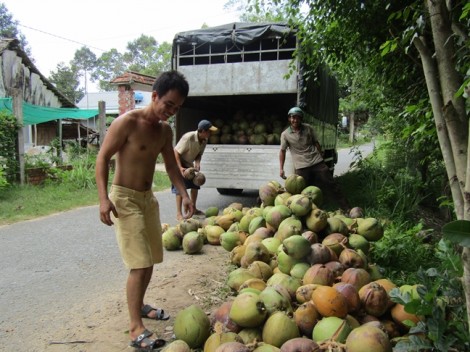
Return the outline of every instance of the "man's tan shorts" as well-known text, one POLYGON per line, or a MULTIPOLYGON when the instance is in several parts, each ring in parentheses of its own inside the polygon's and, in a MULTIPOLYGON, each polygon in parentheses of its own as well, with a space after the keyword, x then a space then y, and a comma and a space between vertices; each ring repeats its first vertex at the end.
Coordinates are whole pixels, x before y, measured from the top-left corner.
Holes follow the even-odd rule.
POLYGON ((112 185, 110 191, 110 199, 114 204, 118 214, 118 218, 113 217, 117 241, 123 261, 127 268, 132 269, 146 268, 162 262, 163 258, 162 239, 162 231, 159 212, 159 203, 151 190, 143 192, 136 191, 120 186, 112 185))

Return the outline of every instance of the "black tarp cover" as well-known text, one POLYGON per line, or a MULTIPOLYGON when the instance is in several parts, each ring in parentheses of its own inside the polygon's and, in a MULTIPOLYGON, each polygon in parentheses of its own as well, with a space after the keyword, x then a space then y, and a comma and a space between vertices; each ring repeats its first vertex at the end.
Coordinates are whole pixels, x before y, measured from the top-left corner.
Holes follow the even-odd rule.
POLYGON ((272 23, 257 23, 235 22, 219 26, 177 33, 174 38, 173 44, 193 44, 197 45, 205 43, 210 44, 229 44, 246 45, 264 38, 273 38, 277 36, 283 36, 294 31, 288 24, 280 22, 272 23))

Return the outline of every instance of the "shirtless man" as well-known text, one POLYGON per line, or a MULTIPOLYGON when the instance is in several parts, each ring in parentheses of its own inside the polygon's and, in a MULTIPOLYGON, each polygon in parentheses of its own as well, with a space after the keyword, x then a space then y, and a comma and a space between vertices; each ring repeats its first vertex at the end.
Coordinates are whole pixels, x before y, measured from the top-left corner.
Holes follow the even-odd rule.
POLYGON ((159 204, 151 189, 157 156, 161 153, 165 163, 166 170, 172 183, 181 194, 186 218, 192 217, 194 210, 194 206, 189 197, 185 187, 184 181, 176 163, 172 143, 172 131, 166 120, 178 112, 188 94, 189 86, 184 76, 175 71, 161 73, 154 83, 151 102, 147 107, 130 111, 118 117, 110 126, 97 158, 96 165, 96 179, 100 205, 99 210, 101 221, 108 226, 115 225, 116 236, 123 261, 129 271, 126 287, 130 324, 129 333, 131 340, 130 346, 143 350, 150 350, 163 345, 166 341, 149 338, 153 333, 147 330, 143 324, 142 317, 154 319, 169 319, 163 310, 144 304, 144 297, 153 272, 153 265, 163 261, 162 232, 159 214, 159 204), (116 154, 116 169, 108 197, 109 164, 111 157, 116 154))

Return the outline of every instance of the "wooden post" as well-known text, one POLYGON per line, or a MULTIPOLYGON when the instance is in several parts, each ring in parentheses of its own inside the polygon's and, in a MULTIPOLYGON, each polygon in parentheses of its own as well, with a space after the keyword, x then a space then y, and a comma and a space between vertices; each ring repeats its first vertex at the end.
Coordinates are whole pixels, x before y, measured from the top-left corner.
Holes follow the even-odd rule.
POLYGON ((351 112, 349 120, 349 142, 352 144, 354 144, 355 140, 355 115, 354 111, 352 112, 351 112))
POLYGON ((101 146, 104 140, 106 133, 106 105, 105 101, 100 101, 98 102, 99 114, 99 146, 101 146))
MULTIPOLYGON (((24 147, 24 137, 23 126, 18 130, 17 136, 16 147, 16 156, 19 166, 19 174, 17 175, 17 179, 22 186, 25 182, 25 170, 24 147)), ((23 125, 23 95, 21 89, 12 89, 12 103, 13 113, 17 120, 21 126, 23 125)))

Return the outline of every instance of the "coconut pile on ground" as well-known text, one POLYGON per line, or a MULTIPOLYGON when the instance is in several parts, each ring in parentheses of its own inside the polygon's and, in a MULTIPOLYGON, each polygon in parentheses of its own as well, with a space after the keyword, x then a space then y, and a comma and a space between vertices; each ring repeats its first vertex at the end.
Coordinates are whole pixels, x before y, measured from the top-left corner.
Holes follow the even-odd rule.
POLYGON ((174 325, 175 340, 165 348, 165 352, 181 352, 200 349, 206 352, 241 352, 245 351, 268 352, 278 351, 287 352, 317 351, 382 352, 390 351, 397 340, 408 338, 409 327, 419 321, 419 317, 406 312, 403 305, 391 302, 390 290, 399 289, 411 295, 416 294, 416 288, 408 285, 398 288, 393 282, 381 276, 379 268, 370 262, 368 255, 373 249, 373 243, 383 237, 383 226, 378 219, 364 216, 362 209, 355 207, 347 214, 322 210, 322 191, 314 186, 305 187, 305 180, 295 174, 286 179, 284 186, 275 181, 268 182, 258 190, 262 203, 261 207, 245 208, 241 203, 233 203, 220 212, 216 207, 208 208, 203 222, 193 219, 184 220, 174 227, 166 227, 162 237, 166 250, 182 250, 188 254, 199 253, 205 244, 220 245, 226 250, 235 269, 228 274, 226 283, 234 295, 214 310, 210 317, 197 305, 192 305, 177 313, 174 325))

